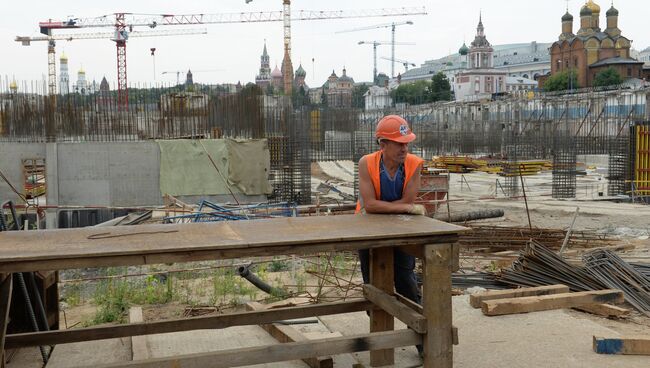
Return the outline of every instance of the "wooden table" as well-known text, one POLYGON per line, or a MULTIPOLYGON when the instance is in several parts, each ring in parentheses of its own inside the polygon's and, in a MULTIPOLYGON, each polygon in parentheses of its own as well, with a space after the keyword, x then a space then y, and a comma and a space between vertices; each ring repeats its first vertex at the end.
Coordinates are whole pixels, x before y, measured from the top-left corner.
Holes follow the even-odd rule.
POLYGON ((458 267, 457 235, 466 228, 418 216, 394 215, 340 215, 261 220, 163 225, 146 225, 115 227, 13 232, 0 232, 0 353, 5 349, 201 329, 222 328, 239 325, 265 324, 273 321, 367 310, 371 312, 370 333, 358 335, 180 356, 106 365, 106 367, 220 367, 248 365, 370 350, 372 366, 394 364, 394 347, 423 344, 425 353, 424 366, 440 368, 452 367, 451 272, 458 267), (11 272, 151 264, 192 261, 352 250, 371 249, 371 285, 364 286, 365 300, 330 303, 164 321, 11 335, 5 336, 11 289, 11 272), (410 303, 394 293, 392 247, 398 247, 423 259, 423 307, 410 303), (403 320, 411 329, 393 331, 393 317, 403 320))

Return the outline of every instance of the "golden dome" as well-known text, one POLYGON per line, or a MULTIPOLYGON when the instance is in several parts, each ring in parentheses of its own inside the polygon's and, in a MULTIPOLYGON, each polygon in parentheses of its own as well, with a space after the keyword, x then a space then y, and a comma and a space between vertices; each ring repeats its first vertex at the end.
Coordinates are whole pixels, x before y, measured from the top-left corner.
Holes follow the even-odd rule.
POLYGON ((85 74, 85 69, 84 71, 83 67, 81 67, 78 72, 78 74, 85 74))
POLYGON ((595 14, 599 14, 601 9, 599 5, 594 2, 593 0, 589 0, 586 4, 587 7, 595 14))
POLYGON ((66 61, 66 62, 68 61, 68 57, 64 54, 66 53, 62 53, 60 59, 62 61, 66 61))
POLYGON ((18 87, 16 82, 14 79, 10 84, 10 86, 9 86, 11 90, 17 90, 18 87))

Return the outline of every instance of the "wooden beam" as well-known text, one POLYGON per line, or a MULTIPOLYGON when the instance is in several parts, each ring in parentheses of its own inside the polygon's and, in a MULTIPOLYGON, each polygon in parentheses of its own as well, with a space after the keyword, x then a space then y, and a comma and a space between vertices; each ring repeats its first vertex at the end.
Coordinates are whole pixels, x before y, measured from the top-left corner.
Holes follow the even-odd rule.
MULTIPOLYGON (((150 358, 149 350, 147 344, 147 336, 131 336, 132 345, 131 343, 132 351, 132 360, 145 360, 150 358)), ((143 317, 143 313, 142 308, 138 306, 139 307, 131 307, 129 310, 129 324, 144 323, 143 317)))
POLYGON ((0 367, 5 368, 5 343, 6 331, 9 320, 9 313, 12 291, 12 275, 8 274, 0 273, 0 344, 0 367))
POLYGON ((562 293, 569 293, 570 291, 569 286, 559 284, 558 285, 554 285, 504 290, 495 290, 487 291, 470 295, 470 305, 474 308, 481 308, 481 303, 484 301, 511 298, 557 294, 562 293))
MULTIPOLYGON (((378 289, 391 294, 394 293, 394 248, 386 247, 384 248, 370 249, 370 284, 374 286, 378 289)), ((370 333, 377 332, 390 331, 394 330, 394 318, 384 310, 373 308, 370 312, 370 333)), ((385 349, 377 350, 371 349, 370 354, 370 363, 371 367, 394 365, 394 349, 385 349)))
MULTIPOLYGON (((423 315, 423 307, 398 293, 394 294, 400 302, 412 309, 418 313, 423 315)), ((452 325, 452 345, 459 345, 458 328, 452 325)))
MULTIPOLYGON (((307 341, 310 340, 291 326, 274 323, 269 324, 262 324, 260 326, 279 342, 283 343, 307 341)), ((303 361, 312 368, 333 368, 333 360, 331 356, 314 356, 316 357, 302 358, 303 361)), ((245 304, 248 311, 260 311, 265 309, 265 306, 257 302, 250 302, 245 304)))
POLYGON ((372 309, 372 304, 366 300, 318 304, 298 307, 281 308, 256 312, 242 312, 213 316, 198 317, 137 324, 98 327, 51 331, 34 333, 13 334, 7 336, 5 344, 6 348, 14 348, 32 346, 40 346, 132 336, 155 334, 181 331, 224 328, 234 326, 263 324, 281 320, 346 313, 372 309))
POLYGON ((415 345, 422 341, 421 336, 412 330, 406 329, 402 330, 357 335, 289 343, 236 349, 214 352, 185 355, 164 358, 160 358, 137 362, 126 362, 97 366, 92 368, 188 368, 226 368, 301 359, 316 355, 335 355, 343 353, 373 350, 390 349, 403 346, 415 345))
POLYGON ((375 305, 404 323, 413 330, 421 334, 426 334, 426 320, 422 314, 416 312, 402 303, 394 296, 388 294, 372 285, 363 285, 363 293, 366 298, 375 305))
POLYGON ((611 354, 634 355, 650 355, 650 336, 627 337, 609 338, 593 336, 593 348, 596 353, 601 354, 611 354))
POLYGON ((585 312, 609 318, 625 318, 630 314, 631 310, 626 308, 621 307, 608 304, 604 304, 592 304, 584 305, 579 307, 575 307, 574 309, 585 312))
POLYGON ((455 262, 452 244, 429 244, 424 247, 423 278, 423 313, 427 321, 427 333, 423 341, 424 353, 424 367, 453 368, 452 306, 451 281, 451 271, 455 262))
POLYGON ((624 299, 623 293, 618 290, 600 290, 598 291, 590 291, 549 295, 491 300, 483 301, 482 306, 483 314, 490 316, 521 313, 557 309, 578 307, 589 304, 606 303, 622 303, 624 299))

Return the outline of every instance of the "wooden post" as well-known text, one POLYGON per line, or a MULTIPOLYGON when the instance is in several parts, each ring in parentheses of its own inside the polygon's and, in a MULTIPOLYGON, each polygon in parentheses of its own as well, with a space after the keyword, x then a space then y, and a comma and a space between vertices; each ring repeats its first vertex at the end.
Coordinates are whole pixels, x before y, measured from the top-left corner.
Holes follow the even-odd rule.
POLYGON ((453 244, 431 244, 424 246, 424 259, 423 266, 424 270, 423 285, 423 305, 424 315, 427 320, 427 333, 423 339, 424 355, 424 368, 453 368, 452 326, 451 271, 455 262, 454 259, 453 244))
MULTIPOLYGON (((385 247, 385 248, 370 249, 370 284, 390 295, 394 294, 394 260, 393 248, 385 247)), ((370 333, 394 330, 394 317, 386 312, 378 308, 373 308, 370 312, 370 333)), ((390 365, 394 365, 394 349, 385 349, 381 350, 370 351, 370 365, 373 367, 390 365)))
POLYGON ((5 352, 4 345, 7 326, 9 318, 9 312, 11 300, 12 288, 12 278, 11 274, 0 273, 0 368, 5 368, 5 352))

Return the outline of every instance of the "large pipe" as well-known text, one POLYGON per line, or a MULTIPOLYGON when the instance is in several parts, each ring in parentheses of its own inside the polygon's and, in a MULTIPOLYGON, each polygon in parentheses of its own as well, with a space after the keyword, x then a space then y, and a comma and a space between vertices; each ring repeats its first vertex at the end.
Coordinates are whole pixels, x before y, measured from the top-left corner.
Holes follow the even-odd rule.
POLYGON ((495 218, 504 216, 504 210, 500 209, 488 209, 486 210, 474 211, 452 214, 454 215, 449 216, 446 214, 440 214, 433 217, 438 220, 449 222, 463 222, 482 219, 495 218))
POLYGON ((239 266, 237 269, 237 273, 259 289, 273 296, 282 297, 286 297, 287 295, 285 291, 281 289, 273 287, 262 280, 249 270, 249 266, 239 266))

